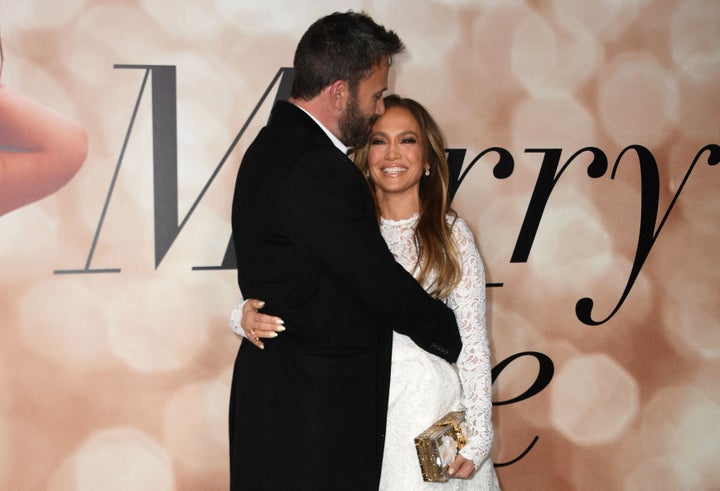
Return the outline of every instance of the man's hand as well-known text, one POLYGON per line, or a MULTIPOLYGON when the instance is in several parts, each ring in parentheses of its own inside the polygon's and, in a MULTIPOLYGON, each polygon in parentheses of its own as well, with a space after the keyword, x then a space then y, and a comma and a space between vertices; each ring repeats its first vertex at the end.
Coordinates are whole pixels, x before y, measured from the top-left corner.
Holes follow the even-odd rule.
POLYGON ((470 478, 474 475, 475 471, 475 466, 473 461, 465 458, 461 455, 459 453, 453 463, 449 467, 449 473, 452 478, 456 478, 465 479, 470 478))
POLYGON ((248 299, 244 304, 242 308, 242 316, 240 320, 240 326, 244 332, 244 337, 260 349, 264 349, 264 344, 260 339, 269 339, 277 337, 279 332, 285 331, 282 319, 275 316, 264 314, 258 312, 265 304, 263 301, 255 299, 248 299))

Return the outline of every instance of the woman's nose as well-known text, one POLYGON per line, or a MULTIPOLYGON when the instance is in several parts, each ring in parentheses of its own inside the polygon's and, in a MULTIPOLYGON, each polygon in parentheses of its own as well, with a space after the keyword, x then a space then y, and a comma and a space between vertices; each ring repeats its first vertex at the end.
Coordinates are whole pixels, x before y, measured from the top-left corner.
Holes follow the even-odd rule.
POLYGON ((400 157, 400 153, 398 149, 398 148, 394 143, 390 143, 387 148, 386 157, 389 160, 394 160, 400 157))

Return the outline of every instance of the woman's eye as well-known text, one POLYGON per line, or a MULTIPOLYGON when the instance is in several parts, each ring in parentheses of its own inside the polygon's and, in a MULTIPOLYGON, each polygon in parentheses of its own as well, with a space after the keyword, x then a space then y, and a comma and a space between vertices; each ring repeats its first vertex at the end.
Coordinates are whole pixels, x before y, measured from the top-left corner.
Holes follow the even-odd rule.
POLYGON ((384 140, 376 138, 371 140, 371 145, 380 145, 384 143, 384 140))
POLYGON ((402 140, 402 143, 412 144, 417 143, 417 139, 411 137, 407 137, 402 140))

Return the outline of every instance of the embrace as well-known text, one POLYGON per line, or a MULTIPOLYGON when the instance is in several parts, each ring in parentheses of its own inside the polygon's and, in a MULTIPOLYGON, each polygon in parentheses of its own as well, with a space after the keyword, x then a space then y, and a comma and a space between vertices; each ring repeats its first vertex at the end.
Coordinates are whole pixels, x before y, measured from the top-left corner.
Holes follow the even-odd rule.
POLYGON ((330 14, 313 23, 298 43, 294 60, 294 80, 290 100, 276 102, 268 122, 245 153, 238 174, 233 203, 232 223, 240 289, 246 302, 235 307, 234 329, 245 336, 235 361, 230 407, 231 490, 499 490, 489 453, 492 444, 490 358, 485 322, 485 282, 483 265, 470 229, 451 209, 447 199, 448 171, 442 134, 424 107, 411 99, 384 95, 393 57, 404 49, 399 37, 360 12, 330 14), (469 440, 450 465, 451 481, 440 484, 423 482, 412 438, 450 410, 465 410, 469 440))

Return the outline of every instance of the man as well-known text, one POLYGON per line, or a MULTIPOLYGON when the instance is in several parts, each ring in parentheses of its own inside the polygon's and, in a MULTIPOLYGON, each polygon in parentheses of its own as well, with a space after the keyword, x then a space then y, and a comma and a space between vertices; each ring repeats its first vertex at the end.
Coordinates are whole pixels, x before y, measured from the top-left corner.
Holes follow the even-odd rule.
POLYGON ((290 101, 275 104, 269 122, 245 153, 238 175, 234 197, 232 221, 238 268, 238 280, 244 297, 265 299, 264 311, 283 318, 287 330, 261 350, 249 343, 242 343, 235 364, 230 406, 231 490, 370 490, 378 487, 387 407, 392 330, 407 334, 421 347, 452 362, 462 348, 453 313, 439 301, 431 298, 393 258, 379 232, 372 198, 363 176, 346 155, 347 147, 364 144, 373 117, 384 112, 382 98, 392 57, 404 48, 398 37, 362 13, 335 13, 316 21, 300 39, 294 58, 295 77, 290 101))

